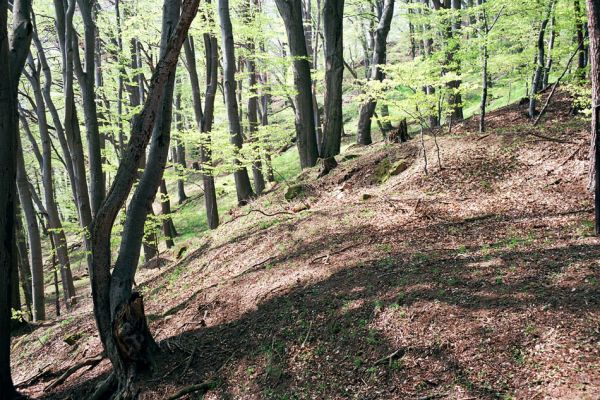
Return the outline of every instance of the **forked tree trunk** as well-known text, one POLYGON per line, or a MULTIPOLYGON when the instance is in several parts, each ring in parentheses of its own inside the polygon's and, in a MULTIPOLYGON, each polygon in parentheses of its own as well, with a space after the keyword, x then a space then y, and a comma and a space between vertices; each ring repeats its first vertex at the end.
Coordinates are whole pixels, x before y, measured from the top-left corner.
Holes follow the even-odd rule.
POLYGON ((323 135, 323 142, 321 148, 321 157, 323 161, 323 169, 321 173, 323 176, 338 165, 334 157, 340 153, 341 140, 343 125, 342 96, 344 63, 343 52, 343 24, 344 0, 325 0, 323 11, 324 22, 325 68, 324 124, 323 135))
MULTIPOLYGON (((241 151, 243 144, 242 129, 239 114, 239 108, 238 101, 236 97, 235 60, 233 32, 230 15, 229 0, 219 0, 218 5, 222 38, 223 64, 223 78, 224 94, 229 124, 230 140, 237 152, 241 151)), ((238 204, 246 204, 254 195, 246 167, 242 165, 237 155, 233 159, 234 169, 234 176, 237 194, 238 204)))
MULTIPOLYGON (((152 75, 148 97, 140 113, 135 117, 131 131, 131 138, 120 164, 110 191, 95 217, 92 232, 93 261, 90 275, 95 318, 103 345, 111 361, 118 386, 116 398, 129 399, 136 397, 135 378, 139 368, 147 365, 155 346, 147 326, 141 295, 132 292, 133 279, 136 272, 143 227, 130 226, 127 229, 136 229, 135 244, 120 250, 119 257, 130 251, 137 254, 128 254, 127 262, 121 256, 111 275, 111 253, 110 242, 111 232, 117 215, 127 198, 137 175, 137 169, 153 132, 157 115, 164 103, 165 90, 168 86, 176 67, 182 45, 199 6, 199 0, 190 0, 185 2, 177 27, 170 26, 164 29, 170 38, 152 75)), ((165 1, 164 20, 171 20, 171 11, 174 2, 165 1)), ((155 184, 152 196, 137 196, 146 198, 144 206, 153 199, 159 182, 155 184)), ((162 177, 162 171, 147 167, 146 171, 157 175, 154 179, 162 177)), ((131 205, 128 209, 128 216, 131 220, 131 205)), ((152 193, 147 184, 145 189, 152 193)))
POLYGON ((283 20, 286 29, 291 56, 293 57, 294 83, 296 91, 295 101, 296 105, 296 113, 295 120, 298 150, 299 150, 301 167, 306 168, 314 166, 318 158, 318 152, 312 93, 312 84, 309 57, 307 49, 303 20, 302 8, 299 0, 275 0, 276 5, 283 20))
POLYGON ((206 169, 212 167, 211 139, 210 134, 214 117, 214 106, 217 89, 218 71, 218 48, 216 37, 208 33, 203 34, 204 40, 206 68, 206 94, 204 112, 203 112, 200 94, 200 88, 197 70, 194 43, 191 37, 186 40, 184 46, 192 90, 192 96, 197 128, 203 136, 200 147, 200 160, 202 164, 202 174, 204 190, 205 206, 208 225, 210 229, 216 229, 219 224, 219 219, 214 178, 211 171, 206 169))
MULTIPOLYGON (((383 70, 380 66, 385 64, 387 49, 387 38, 390 30, 392 18, 394 13, 395 0, 385 0, 378 25, 375 33, 373 54, 369 79, 374 80, 382 81, 384 74, 383 70)), ((371 126, 377 103, 371 99, 361 106, 360 110, 357 134, 357 143, 364 145, 368 145, 372 143, 371 126)))
POLYGON ((537 94, 542 88, 543 80, 543 76, 545 68, 545 35, 546 29, 551 17, 555 1, 556 0, 549 0, 547 4, 543 19, 541 23, 539 32, 538 33, 537 44, 536 67, 533 78, 531 87, 530 98, 528 113, 531 119, 535 118, 536 114, 537 94))

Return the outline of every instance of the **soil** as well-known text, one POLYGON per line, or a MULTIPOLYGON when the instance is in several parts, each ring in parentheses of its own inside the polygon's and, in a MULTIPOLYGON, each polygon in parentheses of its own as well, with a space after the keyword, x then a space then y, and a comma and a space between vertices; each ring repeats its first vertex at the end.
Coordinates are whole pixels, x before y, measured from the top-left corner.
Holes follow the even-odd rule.
MULTIPOLYGON (((588 121, 570 115, 570 98, 560 92, 539 127, 532 127, 522 106, 513 105, 489 114, 487 134, 478 135, 476 120, 438 131, 439 163, 433 133, 426 134, 427 175, 419 137, 405 144, 349 148, 346 154, 355 154, 327 176, 315 181, 319 168, 302 173, 297 183, 305 185, 304 195, 291 202, 284 201, 285 185, 227 217, 235 220, 200 238, 184 257, 158 269, 141 269, 136 279, 145 298, 150 328, 161 347, 153 372, 143 376, 140 399, 164 399, 186 386, 209 381, 214 382, 205 399, 599 399, 600 391, 600 246, 592 234, 592 196, 587 190, 588 121), (381 179, 381 163, 393 165, 403 159, 408 169, 381 179)), ((92 368, 83 368, 53 390, 44 391, 63 371, 81 360, 101 353, 88 297, 79 302, 76 310, 57 322, 32 326, 13 342, 14 378, 29 385, 19 388, 30 397, 44 399, 85 399, 111 370, 107 360, 92 368), (82 335, 72 346, 63 340, 76 332, 82 335), (38 379, 26 382, 41 371, 48 371, 38 379)))

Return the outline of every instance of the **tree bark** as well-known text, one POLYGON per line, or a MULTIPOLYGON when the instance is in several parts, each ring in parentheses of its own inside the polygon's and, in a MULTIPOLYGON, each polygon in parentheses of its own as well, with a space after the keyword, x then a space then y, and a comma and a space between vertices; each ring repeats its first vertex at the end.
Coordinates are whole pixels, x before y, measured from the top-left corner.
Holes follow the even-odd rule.
POLYGON ((162 225, 163 233, 165 237, 165 242, 168 248, 172 248, 175 244, 173 238, 177 236, 177 232, 174 225, 173 221, 171 217, 171 210, 170 199, 168 193, 165 179, 163 178, 160 183, 160 199, 162 219, 162 225))
POLYGON ((321 147, 321 157, 324 163, 322 174, 326 174, 337 165, 335 158, 340 152, 341 140, 343 125, 342 96, 344 64, 343 51, 343 24, 344 0, 325 0, 323 9, 325 58, 325 81, 324 116, 323 143, 321 147))
MULTIPOLYGON (((111 262, 110 236, 117 215, 127 198, 137 175, 137 169, 153 132, 156 118, 163 103, 165 90, 176 67, 182 45, 199 6, 199 0, 190 0, 185 2, 178 24, 174 30, 152 75, 148 96, 140 113, 135 117, 131 131, 131 137, 110 190, 96 215, 92 228, 93 260, 91 272, 92 296, 94 304, 94 314, 102 342, 114 368, 118 383, 117 393, 120 398, 133 398, 135 394, 134 382, 136 367, 146 365, 153 347, 153 342, 146 323, 141 297, 132 292, 133 278, 137 269, 137 262, 132 264, 117 262, 113 273, 110 272, 111 262), (126 345, 128 339, 137 338, 142 339, 135 342, 139 347, 126 345), (124 318, 127 314, 132 316, 131 320, 124 318), (125 331, 127 327, 131 328, 129 332, 125 331)), ((139 253, 141 234, 137 245, 123 250, 139 253)), ((162 171, 158 171, 158 180, 162 175, 162 171)), ((165 18, 170 14, 165 11, 165 18)))
MULTIPOLYGON (((253 149, 252 154, 252 169, 255 194, 260 195, 265 191, 265 183, 262 168, 261 154, 262 150, 258 141, 257 135, 259 123, 258 118, 258 106, 257 77, 256 62, 254 58, 256 54, 256 45, 251 38, 246 45, 248 50, 249 55, 246 59, 246 68, 248 76, 249 95, 247 105, 247 114, 249 125, 249 132, 248 136, 253 149)), ((253 9, 253 4, 254 0, 248 0, 247 9, 246 22, 250 25, 254 23, 254 13, 258 11, 253 9)))
POLYGON ((63 290, 63 294, 66 306, 69 307, 70 303, 76 295, 70 266, 70 261, 68 253, 68 245, 55 197, 52 161, 52 147, 51 138, 49 133, 44 100, 39 79, 39 74, 34 71, 28 78, 33 90, 34 94, 38 127, 42 146, 42 181, 44 189, 44 193, 45 207, 48 213, 48 220, 51 233, 55 240, 57 256, 59 261, 63 290))
MULTIPOLYGON (((239 107, 236 95, 235 65, 234 41, 229 6, 229 0, 219 0, 218 5, 222 37, 223 64, 223 78, 224 94, 226 105, 229 124, 230 140, 238 152, 242 149, 243 143, 242 130, 239 115, 239 107)), ((235 156, 233 161, 235 170, 234 174, 238 203, 245 204, 254 196, 246 167, 242 165, 237 156, 235 156)))
MULTIPOLYGON (((184 177, 187 166, 186 157, 186 150, 183 142, 179 139, 177 139, 176 144, 173 148, 172 154, 173 160, 178 166, 178 173, 179 177, 177 181, 178 199, 178 204, 180 205, 188 199, 188 197, 185 191, 185 181, 184 177)), ((181 92, 178 90, 175 101, 176 114, 175 115, 177 131, 183 132, 184 128, 184 124, 181 105, 181 92)))
POLYGON ((40 321, 45 319, 45 296, 44 289, 43 260, 40 233, 33 203, 31 191, 26 174, 22 148, 19 137, 18 140, 19 150, 17 156, 17 183, 20 202, 25 218, 27 229, 27 234, 29 245, 29 252, 32 282, 32 316, 34 321, 40 321))
POLYGON ((596 236, 600 236, 600 186, 598 176, 600 176, 600 0, 587 0, 588 14, 589 39, 590 43, 589 47, 591 66, 592 94, 592 111, 591 134, 590 159, 590 187, 594 189, 595 219, 595 230, 596 236))
POLYGON ((547 4, 543 19, 541 23, 538 35, 537 42, 536 68, 534 74, 531 87, 530 98, 528 113, 531 119, 535 118, 536 114, 537 94, 542 88, 544 69, 545 71, 545 35, 546 29, 551 17, 555 1, 556 0, 550 0, 547 4))
POLYGON ((18 134, 17 87, 31 40, 31 2, 27 0, 15 0, 13 4, 13 20, 12 39, 9 45, 8 26, 8 1, 2 0, 0 4, 0 77, 0 111, 0 159, 0 226, 0 327, 0 400, 13 399, 16 395, 11 375, 10 360, 10 330, 11 310, 10 297, 13 285, 19 284, 12 281, 11 272, 17 261, 15 239, 15 215, 17 200, 16 178, 17 166, 17 138, 18 134))
POLYGON ((203 138, 200 148, 200 160, 202 164, 202 175, 204 190, 205 207, 208 225, 210 229, 216 229, 219 225, 219 219, 216 194, 215 182, 212 173, 208 168, 212 167, 211 137, 210 134, 214 117, 214 106, 217 89, 218 73, 218 55, 217 40, 215 36, 208 33, 204 33, 204 40, 206 67, 206 94, 204 112, 203 112, 200 94, 199 80, 197 70, 194 43, 191 37, 186 40, 184 46, 192 90, 192 96, 197 128, 200 132, 203 138))
POLYGON ((318 158, 318 152, 313 104, 312 85, 309 56, 307 49, 303 21, 302 8, 299 0, 275 0, 276 5, 283 20, 286 29, 290 53, 293 58, 294 74, 296 113, 295 119, 297 142, 300 158, 301 168, 307 168, 315 165, 318 158))
MULTIPOLYGON (((384 76, 383 70, 380 66, 385 63, 387 52, 387 38, 390 30, 392 18, 394 13, 395 0, 385 0, 377 28, 375 33, 373 54, 369 79, 374 80, 382 81, 384 76)), ((357 143, 364 145, 368 145, 372 143, 372 136, 371 131, 372 119, 377 105, 376 101, 370 99, 362 106, 360 110, 357 134, 357 143)))

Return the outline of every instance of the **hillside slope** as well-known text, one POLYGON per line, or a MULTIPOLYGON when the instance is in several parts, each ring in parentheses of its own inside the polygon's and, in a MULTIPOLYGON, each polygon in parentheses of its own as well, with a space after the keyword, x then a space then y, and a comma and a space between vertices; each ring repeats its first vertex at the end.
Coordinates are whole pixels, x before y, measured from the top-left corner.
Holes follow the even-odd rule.
MULTIPOLYGON (((467 121, 438 137, 440 168, 433 136, 425 137, 428 176, 419 138, 402 145, 377 144, 369 148, 349 147, 339 168, 323 179, 316 180, 317 171, 307 171, 244 208, 233 210, 219 229, 189 243, 190 250, 178 261, 166 254, 166 267, 141 270, 136 280, 145 296, 151 329, 164 352, 156 359, 155 373, 145 380, 141 399, 164 399, 190 384, 213 381, 206 399, 457 399, 532 398, 594 399, 600 397, 600 248, 592 233, 591 195, 586 191, 587 122, 568 116, 569 100, 564 95, 550 108, 548 120, 539 128, 531 128, 518 104, 491 113, 487 135, 475 134, 475 121, 467 121), (286 202, 285 193, 298 197, 286 202)), ((84 399, 111 369, 106 359, 89 369, 83 368, 52 389, 48 388, 69 366, 101 352, 88 300, 73 313, 56 324, 36 326, 14 340, 15 381, 27 383, 21 390, 36 399, 84 399)))

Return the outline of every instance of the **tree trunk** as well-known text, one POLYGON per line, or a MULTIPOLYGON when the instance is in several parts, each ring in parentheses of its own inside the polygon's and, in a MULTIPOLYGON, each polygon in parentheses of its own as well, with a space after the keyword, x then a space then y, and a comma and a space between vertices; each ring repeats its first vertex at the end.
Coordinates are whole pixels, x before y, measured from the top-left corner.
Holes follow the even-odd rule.
POLYGON ((556 36, 556 29, 555 25, 556 25, 555 17, 553 16, 551 20, 550 37, 548 45, 547 57, 546 58, 546 64, 543 73, 542 83, 541 87, 544 88, 548 86, 549 82, 549 77, 553 64, 553 54, 552 54, 554 47, 556 36))
MULTIPOLYGON (((140 113, 135 117, 131 131, 131 137, 108 195, 96 215, 92 228, 93 260, 91 272, 92 297, 94 302, 94 314, 102 342, 113 366, 118 383, 117 395, 121 399, 134 398, 136 390, 134 386, 137 367, 146 366, 155 346, 147 326, 141 297, 132 292, 133 278, 137 269, 137 262, 143 229, 136 226, 136 244, 120 249, 120 257, 126 252, 133 253, 136 257, 129 254, 127 258, 136 262, 124 262, 123 258, 117 262, 111 275, 111 253, 110 242, 111 232, 117 215, 127 198, 137 175, 137 169, 154 130, 156 119, 162 106, 165 93, 176 67, 182 45, 199 6, 199 0, 191 0, 185 2, 177 27, 169 26, 165 29, 170 38, 152 75, 148 96, 140 113), (132 316, 128 321, 127 315, 132 316)), ((154 187, 152 196, 143 196, 148 201, 152 201, 163 171, 147 167, 145 173, 157 175, 153 178, 159 180, 154 187)), ((164 11, 165 21, 172 21, 172 11, 175 2, 166 1, 164 11)), ((130 205, 127 215, 131 221, 132 214, 130 205)), ((138 205, 136 214, 145 213, 146 209, 140 211, 138 205)), ((148 191, 149 184, 140 185, 148 191)), ((132 230, 134 226, 130 225, 126 228, 132 230)))
POLYGON ((551 17, 555 0, 550 0, 547 5, 544 17, 540 26, 537 41, 537 53, 536 58, 537 62, 531 88, 528 114, 531 119, 535 118, 536 112, 537 94, 542 89, 543 77, 545 66, 545 35, 546 29, 551 17))
POLYGON ((0 400, 7 400, 16 397, 16 393, 11 376, 10 359, 10 321, 11 317, 10 302, 11 288, 18 282, 12 282, 11 275, 12 268, 16 265, 17 259, 15 252, 15 215, 17 200, 16 177, 17 165, 16 161, 18 128, 17 97, 17 88, 31 39, 31 2, 27 0, 15 0, 13 4, 13 26, 10 46, 8 32, 8 1, 0 1, 0 77, 0 125, 0 188, 0 256, 0 327, 0 400))
POLYGON ((177 232, 174 225, 173 221, 171 217, 171 210, 170 199, 167 190, 166 182, 164 178, 160 181, 160 199, 162 219, 162 225, 163 233, 165 237, 165 241, 168 249, 174 247, 174 243, 173 238, 177 236, 177 232))
POLYGON ((574 4, 575 32, 576 30, 577 43, 579 48, 577 68, 578 68, 578 74, 582 77, 582 71, 587 65, 587 59, 585 45, 585 39, 582 20, 581 0, 573 0, 574 4))
MULTIPOLYGON (((239 107, 236 95, 235 66, 235 60, 233 32, 230 15, 229 4, 229 0, 218 0, 219 15, 221 23, 223 58, 222 62, 223 68, 223 78, 224 94, 226 105, 229 124, 230 140, 238 152, 242 149, 243 143, 242 130, 239 115, 239 107)), ((246 167, 242 165, 237 156, 233 160, 235 170, 234 175, 238 202, 240 205, 245 204, 254 196, 246 167)))
POLYGON ((105 184, 102 169, 102 162, 100 136, 97 110, 95 80, 96 69, 95 65, 96 53, 96 35, 97 31, 93 15, 93 8, 94 0, 69 0, 69 8, 76 1, 83 21, 85 53, 84 52, 85 70, 81 66, 77 43, 72 43, 75 38, 72 23, 72 16, 66 20, 67 38, 67 46, 73 46, 74 55, 73 59, 74 69, 80 86, 83 103, 84 117, 87 134, 88 151, 90 178, 90 199, 92 215, 96 214, 105 195, 105 184), (72 40, 69 42, 69 35, 73 35, 72 40))
MULTIPOLYGON (((259 123, 258 118, 258 106, 257 77, 256 62, 254 58, 256 54, 256 46, 252 38, 246 43, 249 55, 246 59, 246 68, 248 76, 248 86, 249 93, 247 105, 247 114, 249 126, 249 132, 248 136, 250 140, 253 149, 252 154, 253 159, 252 164, 252 169, 255 193, 260 196, 265 190, 265 182, 263 174, 261 156, 262 150, 258 141, 257 135, 259 123)), ((254 14, 258 10, 252 10, 253 4, 253 0, 248 0, 246 22, 250 25, 254 23, 254 14)))
POLYGON ((340 152, 343 123, 342 97, 344 64, 343 51, 343 24, 344 0, 325 0, 323 10, 324 24, 325 66, 324 124, 323 137, 323 143, 321 147, 321 157, 324 162, 322 175, 326 174, 337 165, 335 158, 340 152))
MULTIPOLYGON (((394 12, 394 8, 395 0, 385 0, 375 35, 374 42, 374 46, 369 79, 374 80, 382 81, 384 74, 380 66, 385 63, 387 52, 387 37, 389 33, 394 12)), ((372 143, 372 139, 371 130, 372 120, 376 107, 376 101, 372 100, 368 100, 365 104, 363 104, 360 110, 357 135, 357 143, 364 145, 368 145, 372 143)))
POLYGON ((19 150, 17 156, 17 183, 19 196, 25 218, 27 229, 27 234, 29 245, 29 251, 32 282, 32 316, 34 321, 40 321, 45 319, 45 297, 44 288, 43 259, 40 234, 29 184, 26 174, 22 147, 19 140, 19 150))
POLYGON ((21 287, 24 295, 26 306, 30 320, 33 320, 32 303, 32 283, 31 268, 28 255, 26 235, 22 221, 22 217, 19 206, 16 218, 16 243, 18 259, 18 264, 21 287))
POLYGON ((303 19, 300 1, 294 0, 274 0, 285 25, 290 49, 290 53, 293 58, 294 74, 296 113, 295 119, 297 139, 297 144, 300 156, 301 167, 306 168, 314 166, 318 158, 318 152, 314 114, 310 65, 303 25, 303 19))
POLYGON ((590 158, 590 187, 594 189, 595 203, 595 234, 600 237, 600 186, 598 176, 600 176, 600 0, 587 0, 588 12, 588 22, 589 32, 592 90, 592 111, 590 158))
MULTIPOLYGON (((178 204, 180 205, 189 198, 185 192, 185 181, 184 177, 187 166, 185 148, 183 142, 179 139, 177 139, 175 147, 173 149, 173 160, 178 166, 178 173, 179 177, 177 181, 178 197, 178 204)), ((176 114, 175 115, 177 131, 182 132, 184 129, 184 124, 181 105, 181 91, 178 91, 175 101, 176 114)))
POLYGON ((216 37, 208 33, 203 34, 204 40, 206 67, 206 95, 204 113, 202 109, 199 80, 197 70, 194 43, 191 37, 184 43, 184 46, 192 90, 192 96, 197 128, 203 137, 200 147, 200 160, 202 164, 202 174, 204 190, 205 207, 208 225, 210 229, 216 229, 219 224, 219 219, 214 178, 211 171, 207 169, 212 167, 211 139, 210 134, 214 117, 214 106, 217 89, 218 73, 218 54, 217 41, 216 37))
POLYGON ((38 125, 42 148, 42 181, 44 188, 45 207, 48 213, 48 217, 49 227, 54 238, 56 246, 57 256, 59 261, 63 288, 63 294, 66 305, 68 308, 75 297, 75 290, 71 272, 67 241, 59 213, 54 193, 54 187, 52 163, 52 145, 47 123, 45 105, 44 99, 40 87, 39 74, 33 72, 28 78, 33 90, 36 103, 36 114, 38 121, 38 125))

